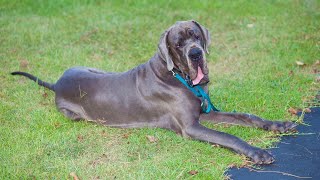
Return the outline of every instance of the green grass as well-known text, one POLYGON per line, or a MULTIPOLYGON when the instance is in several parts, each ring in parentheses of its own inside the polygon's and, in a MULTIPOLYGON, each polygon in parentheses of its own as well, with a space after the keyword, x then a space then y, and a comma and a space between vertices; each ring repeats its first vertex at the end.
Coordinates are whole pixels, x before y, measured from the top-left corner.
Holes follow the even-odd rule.
MULTIPOLYGON (((211 98, 217 106, 225 111, 249 112, 271 120, 296 119, 287 112, 288 107, 303 108, 319 88, 319 83, 314 81, 316 75, 312 72, 320 67, 312 64, 320 59, 320 5, 319 1, 284 1, 280 0, 266 1, 156 1, 97 1, 57 0, 53 1, 32 0, 18 1, 0 0, 0 154, 0 179, 70 179, 69 173, 74 172, 82 179, 186 179, 190 178, 203 179, 223 179, 226 168, 231 165, 240 165, 244 163, 245 158, 224 148, 212 147, 208 144, 183 138, 172 132, 160 129, 115 129, 84 122, 72 122, 61 115, 56 109, 54 103, 54 93, 39 87, 33 82, 24 78, 9 76, 10 71, 22 70, 32 73, 49 82, 55 82, 67 68, 74 66, 87 66, 112 71, 125 71, 148 60, 156 51, 159 38, 163 31, 177 21, 182 20, 195 19, 210 30, 212 39, 211 53, 208 58, 211 78, 210 91, 211 98), (145 135, 151 135, 160 139, 155 143, 149 143, 145 135), (296 61, 302 61, 308 65, 301 67, 296 65, 296 61), (189 175, 190 170, 199 171, 196 175, 189 175)), ((238 136, 257 146, 265 148, 272 144, 274 134, 257 129, 206 124, 208 126, 238 136)))

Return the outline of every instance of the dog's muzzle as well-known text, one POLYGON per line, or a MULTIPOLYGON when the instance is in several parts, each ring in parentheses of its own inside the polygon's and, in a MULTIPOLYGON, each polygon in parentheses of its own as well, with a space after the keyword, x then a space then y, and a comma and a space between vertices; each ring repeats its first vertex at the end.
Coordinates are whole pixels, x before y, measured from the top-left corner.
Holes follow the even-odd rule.
POLYGON ((202 50, 200 48, 196 47, 191 49, 190 50, 188 54, 188 57, 193 61, 197 61, 202 59, 203 57, 202 50))

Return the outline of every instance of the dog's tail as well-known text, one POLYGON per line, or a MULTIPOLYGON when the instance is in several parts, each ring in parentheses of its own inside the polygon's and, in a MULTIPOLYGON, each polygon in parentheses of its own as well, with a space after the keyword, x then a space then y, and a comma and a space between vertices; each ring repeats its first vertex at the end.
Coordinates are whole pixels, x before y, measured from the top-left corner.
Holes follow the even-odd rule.
POLYGON ((45 82, 41 80, 35 76, 25 72, 15 71, 17 72, 12 72, 11 75, 21 75, 26 77, 38 83, 38 85, 42 86, 49 89, 53 91, 55 91, 54 89, 54 85, 56 84, 50 84, 52 83, 45 82))

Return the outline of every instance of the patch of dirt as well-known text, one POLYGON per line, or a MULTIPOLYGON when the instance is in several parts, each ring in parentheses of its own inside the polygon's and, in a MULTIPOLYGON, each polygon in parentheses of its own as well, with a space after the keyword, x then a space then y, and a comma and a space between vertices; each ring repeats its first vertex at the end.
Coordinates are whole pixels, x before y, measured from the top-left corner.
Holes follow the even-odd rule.
POLYGON ((97 158, 96 159, 91 161, 91 162, 88 163, 95 168, 96 166, 105 162, 108 161, 108 156, 105 154, 103 154, 97 158))
POLYGON ((20 70, 24 70, 28 68, 29 64, 29 61, 27 59, 24 59, 20 60, 20 70))

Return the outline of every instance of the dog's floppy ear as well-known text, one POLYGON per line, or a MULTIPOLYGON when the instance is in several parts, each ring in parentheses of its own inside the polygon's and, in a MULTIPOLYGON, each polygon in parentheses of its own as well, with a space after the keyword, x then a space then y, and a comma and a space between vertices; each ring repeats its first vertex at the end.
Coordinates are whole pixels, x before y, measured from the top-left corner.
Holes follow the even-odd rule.
POLYGON ((169 51, 168 47, 169 48, 167 44, 167 38, 171 28, 170 28, 164 32, 161 36, 160 41, 158 47, 159 54, 162 59, 167 63, 167 68, 170 72, 173 69, 174 65, 174 64, 170 55, 169 56, 169 51))
POLYGON ((205 38, 204 44, 203 45, 205 50, 208 55, 209 53, 208 48, 211 43, 210 33, 209 33, 207 29, 198 23, 197 21, 193 20, 191 21, 196 24, 200 29, 202 33, 204 38, 205 38))

